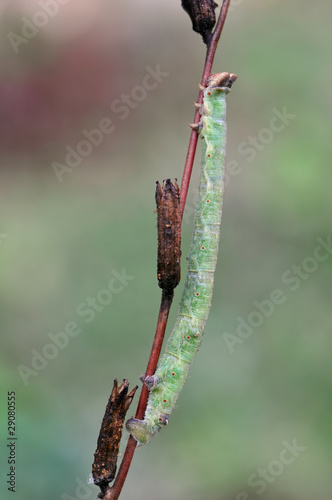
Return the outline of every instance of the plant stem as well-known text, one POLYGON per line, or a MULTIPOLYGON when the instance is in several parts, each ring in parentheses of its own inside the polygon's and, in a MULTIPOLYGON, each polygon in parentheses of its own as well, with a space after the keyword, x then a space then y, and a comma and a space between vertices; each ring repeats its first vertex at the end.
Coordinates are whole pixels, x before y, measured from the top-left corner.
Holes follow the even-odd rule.
MULTIPOLYGON (((145 375, 148 376, 153 375, 157 365, 160 354, 170 309, 174 294, 163 290, 156 331, 145 375)), ((127 445, 117 476, 112 487, 108 489, 103 500, 117 500, 122 490, 137 444, 134 438, 130 435, 127 445)), ((226 18, 230 2, 230 0, 224 0, 221 8, 216 27, 208 47, 204 67, 201 84, 204 85, 207 78, 210 75, 217 46, 226 18)), ((197 131, 192 130, 189 143, 182 181, 180 199, 182 216, 184 211, 191 175, 195 154, 198 138, 197 131)), ((136 412, 135 418, 143 419, 148 397, 148 388, 143 384, 136 412)), ((200 118, 199 110, 197 110, 194 119, 195 124, 200 118)), ((198 103, 202 104, 202 92, 200 92, 198 98, 198 103)))
MULTIPOLYGON (((218 19, 217 24, 207 50, 205 62, 201 83, 204 87, 207 78, 211 73, 213 62, 219 39, 224 25, 230 2, 230 0, 224 0, 218 19)), ((195 155, 198 139, 198 132, 193 128, 190 137, 187 155, 182 179, 180 195, 181 211, 183 216, 184 210, 193 166, 195 155)), ((200 119, 199 109, 197 109, 194 118, 194 123, 198 123, 200 119)), ((198 96, 197 102, 202 105, 203 99, 203 94, 201 90, 198 96)))
MULTIPOLYGON (((145 374, 147 376, 153 375, 155 371, 159 358, 166 328, 168 317, 174 294, 174 290, 170 291, 163 290, 154 340, 149 359, 145 374)), ((129 469, 137 444, 135 439, 130 435, 119 470, 113 485, 105 494, 104 500, 115 500, 119 497, 129 469)), ((143 384, 135 416, 134 418, 143 419, 148 398, 148 394, 149 392, 147 386, 143 384)))
MULTIPOLYGON (((154 340, 145 374, 145 376, 150 376, 154 374, 159 358, 162 346, 167 323, 169 313, 174 295, 174 291, 168 292, 165 290, 162 291, 162 297, 154 340)), ((149 392, 147 386, 143 384, 136 412, 135 418, 143 419, 144 415, 149 392)))

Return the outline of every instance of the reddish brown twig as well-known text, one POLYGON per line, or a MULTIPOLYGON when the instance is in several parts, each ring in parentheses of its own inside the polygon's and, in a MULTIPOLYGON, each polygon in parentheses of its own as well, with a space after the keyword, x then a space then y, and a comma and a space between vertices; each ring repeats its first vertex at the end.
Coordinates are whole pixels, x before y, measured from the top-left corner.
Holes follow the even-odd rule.
MULTIPOLYGON (((153 375, 158 361, 162 345, 169 312, 174 294, 163 290, 161 303, 154 341, 151 352, 146 371, 146 375, 153 375)), ((119 470, 113 485, 105 494, 104 500, 117 500, 120 494, 126 478, 137 444, 134 438, 130 435, 127 445, 119 470)), ((224 0, 221 8, 216 27, 208 47, 202 78, 201 84, 204 85, 207 78, 210 75, 215 54, 218 43, 226 18, 230 2, 230 0, 224 0)), ((183 214, 186 201, 197 143, 198 135, 194 129, 191 134, 181 186, 181 212, 183 214)), ((143 419, 148 397, 148 388, 143 384, 141 393, 135 417, 139 419, 143 419)), ((194 118, 194 122, 198 122, 200 117, 198 109, 194 118)), ((198 98, 198 103, 202 104, 202 92, 200 92, 198 98)))
MULTIPOLYGON (((149 359, 145 374, 146 376, 153 375, 157 365, 161 350, 166 327, 168 316, 174 293, 163 290, 156 331, 154 340, 149 359)), ((137 444, 135 439, 130 435, 127 445, 117 476, 113 485, 107 492, 103 500, 115 500, 119 497, 129 469, 137 444)), ((143 384, 135 416, 134 418, 143 419, 148 397, 148 390, 147 385, 143 384)))
MULTIPOLYGON (((224 0, 218 19, 216 27, 208 47, 201 83, 204 87, 207 78, 211 73, 213 62, 219 39, 224 25, 230 2, 230 0, 224 0)), ((187 155, 182 179, 180 195, 182 216, 184 211, 194 161, 198 138, 198 134, 196 130, 192 129, 190 137, 187 155)), ((194 123, 198 123, 200 119, 200 114, 197 108, 194 118, 194 123)), ((201 105, 203 100, 203 94, 200 90, 197 101, 201 105)))
MULTIPOLYGON (((145 374, 145 376, 150 376, 154 374, 159 358, 162 346, 167 323, 168 317, 174 294, 174 291, 168 292, 164 290, 162 292, 162 296, 155 336, 145 374)), ((147 385, 143 384, 136 412, 135 418, 143 419, 145 410, 148 397, 148 390, 147 385)))

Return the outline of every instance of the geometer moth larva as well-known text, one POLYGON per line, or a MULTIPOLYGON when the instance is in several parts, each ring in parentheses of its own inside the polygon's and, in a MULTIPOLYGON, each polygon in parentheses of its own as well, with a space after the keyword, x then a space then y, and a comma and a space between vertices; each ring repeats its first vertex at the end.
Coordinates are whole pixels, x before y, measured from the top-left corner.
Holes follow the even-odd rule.
POLYGON ((176 322, 167 344, 165 352, 159 361, 155 374, 145 378, 144 383, 149 387, 150 392, 145 415, 143 420, 131 418, 126 422, 126 428, 137 441, 139 446, 147 443, 162 428, 166 425, 188 374, 189 368, 200 346, 212 300, 214 277, 218 254, 223 196, 223 183, 225 160, 226 134, 226 105, 225 98, 237 76, 229 73, 212 74, 208 79, 206 87, 200 87, 204 94, 203 104, 200 108, 201 118, 199 123, 192 126, 198 130, 202 140, 202 159, 199 192, 196 208, 194 227, 189 254, 186 280, 176 322))

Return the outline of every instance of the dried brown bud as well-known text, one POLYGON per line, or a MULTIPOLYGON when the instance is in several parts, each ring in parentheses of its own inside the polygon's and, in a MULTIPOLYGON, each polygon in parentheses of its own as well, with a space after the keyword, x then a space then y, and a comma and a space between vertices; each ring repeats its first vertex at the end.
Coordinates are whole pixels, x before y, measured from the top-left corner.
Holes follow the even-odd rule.
POLYGON ((173 290, 178 284, 180 280, 181 236, 181 219, 180 196, 179 188, 176 182, 172 183, 169 179, 165 179, 162 188, 157 181, 156 192, 158 238, 158 254, 157 275, 160 288, 169 291, 173 290))
POLYGON ((218 5, 212 0, 182 0, 182 5, 183 9, 187 12, 191 19, 194 31, 198 33, 202 36, 204 43, 208 45, 212 36, 212 30, 215 24, 216 20, 215 13, 215 9, 218 5))
POLYGON ((133 399, 135 393, 138 387, 134 387, 128 395, 128 380, 124 379, 119 388, 117 379, 115 379, 112 391, 106 408, 97 443, 97 448, 94 457, 94 462, 92 466, 92 474, 94 483, 100 487, 103 496, 110 482, 114 479, 117 466, 117 460, 124 421, 126 414, 133 399))

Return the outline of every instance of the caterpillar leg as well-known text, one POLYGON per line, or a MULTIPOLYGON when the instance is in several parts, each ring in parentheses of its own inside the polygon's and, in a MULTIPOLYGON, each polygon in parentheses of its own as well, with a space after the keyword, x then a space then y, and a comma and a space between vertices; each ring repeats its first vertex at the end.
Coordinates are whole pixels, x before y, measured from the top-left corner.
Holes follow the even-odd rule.
POLYGON ((200 122, 196 123, 190 123, 189 126, 194 130, 200 131, 199 130, 200 126, 200 122))
POLYGON ((156 387, 158 381, 158 377, 154 376, 155 375, 149 376, 145 376, 145 374, 142 374, 139 378, 141 382, 147 386, 149 390, 150 391, 156 387))

